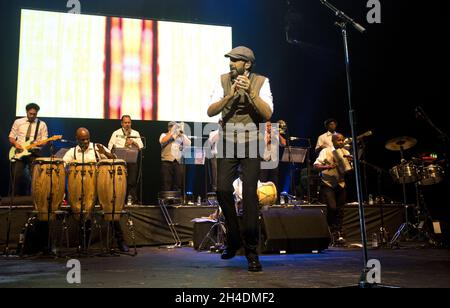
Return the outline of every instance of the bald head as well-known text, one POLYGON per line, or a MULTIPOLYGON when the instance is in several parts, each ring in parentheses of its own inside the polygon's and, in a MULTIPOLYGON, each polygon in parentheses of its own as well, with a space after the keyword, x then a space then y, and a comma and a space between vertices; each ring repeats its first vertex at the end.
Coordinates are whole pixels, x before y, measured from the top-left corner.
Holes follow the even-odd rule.
POLYGON ((81 127, 82 128, 78 128, 76 132, 76 138, 80 147, 83 149, 87 149, 89 147, 90 139, 90 134, 88 129, 81 127))

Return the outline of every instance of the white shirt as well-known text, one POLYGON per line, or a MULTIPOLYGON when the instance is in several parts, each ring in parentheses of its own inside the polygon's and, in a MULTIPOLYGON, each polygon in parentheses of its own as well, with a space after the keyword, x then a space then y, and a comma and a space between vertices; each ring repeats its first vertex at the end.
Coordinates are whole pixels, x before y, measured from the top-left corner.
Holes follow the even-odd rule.
POLYGON ((320 149, 329 148, 333 148, 333 144, 332 139, 333 133, 332 133, 328 131, 324 134, 320 136, 319 137, 316 146, 316 151, 320 149))
MULTIPOLYGON (((266 78, 262 87, 260 91, 259 96, 262 100, 268 104, 272 112, 274 108, 273 103, 273 98, 270 86, 270 82, 268 78, 266 78)), ((216 103, 224 98, 224 91, 220 78, 219 78, 215 87, 213 92, 210 97, 210 105, 216 103)))
MULTIPOLYGON (((242 182, 241 178, 237 178, 233 183, 234 192, 233 194, 235 198, 235 201, 238 202, 242 200, 243 180, 242 182)), ((257 187, 260 188, 263 184, 260 180, 258 180, 257 187)))
MULTIPOLYGON (((27 117, 15 120, 11 129, 9 136, 10 138, 14 138, 19 144, 25 144, 26 136, 30 122, 29 122, 27 117)), ((37 136, 36 141, 41 141, 48 138, 48 131, 46 123, 40 120, 39 130, 37 136)), ((30 140, 34 139, 38 118, 31 125, 30 140)))
MULTIPOLYGON (((117 130, 112 134, 112 135, 108 144, 108 149, 112 151, 113 147, 118 148, 125 148, 126 142, 127 139, 123 129, 122 128, 117 130)), ((144 147, 142 140, 140 137, 140 133, 134 130, 131 130, 130 137, 138 137, 136 138, 132 138, 132 140, 136 142, 138 144, 138 148, 141 149, 144 147)))
POLYGON ((219 140, 219 130, 215 130, 210 133, 209 136, 208 140, 211 148, 211 153, 214 158, 217 154, 218 153, 217 144, 219 140))
MULTIPOLYGON (((74 147, 76 148, 72 148, 67 151, 64 156, 63 159, 66 164, 75 162, 79 163, 83 163, 83 152, 79 146, 74 147)), ((94 144, 92 143, 91 142, 88 148, 84 153, 84 163, 93 163, 97 162, 96 151, 99 158, 100 159, 106 159, 108 158, 104 155, 99 153, 97 149, 94 150, 94 144)), ((104 147, 106 152, 110 153, 109 149, 105 147, 104 147)))
MULTIPOLYGON (((317 165, 336 165, 336 168, 329 170, 323 170, 321 173, 322 182, 328 186, 334 188, 338 186, 345 187, 345 170, 342 170, 342 164, 337 158, 335 154, 336 150, 333 145, 333 147, 323 149, 320 153, 317 159, 314 164, 317 165)), ((350 153, 345 149, 340 149, 344 155, 350 155, 350 153)))

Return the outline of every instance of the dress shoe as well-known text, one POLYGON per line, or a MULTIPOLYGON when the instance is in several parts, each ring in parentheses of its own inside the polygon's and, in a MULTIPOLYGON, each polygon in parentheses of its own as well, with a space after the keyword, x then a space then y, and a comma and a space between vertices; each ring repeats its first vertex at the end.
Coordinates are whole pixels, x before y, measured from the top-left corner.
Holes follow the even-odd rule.
POLYGON ((118 249, 122 252, 129 252, 129 248, 124 241, 119 241, 118 244, 118 249))
POLYGON ((261 272, 262 270, 262 266, 260 262, 258 257, 256 256, 252 256, 254 257, 247 257, 248 263, 248 271, 251 272, 261 272))
POLYGON ((234 258, 237 252, 237 249, 227 248, 225 248, 222 253, 221 255, 221 259, 226 260, 228 260, 234 258))

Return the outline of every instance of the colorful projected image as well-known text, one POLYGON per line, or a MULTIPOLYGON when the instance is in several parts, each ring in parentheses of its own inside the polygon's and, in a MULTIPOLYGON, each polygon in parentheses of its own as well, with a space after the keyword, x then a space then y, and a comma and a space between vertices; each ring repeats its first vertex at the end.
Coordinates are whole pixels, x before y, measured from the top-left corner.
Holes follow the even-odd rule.
POLYGON ((40 117, 107 119, 118 119, 124 114, 130 114, 133 119, 169 121, 173 120, 191 122, 216 122, 215 118, 209 118, 206 113, 211 92, 220 75, 228 71, 228 60, 222 56, 232 48, 232 29, 228 27, 98 16, 94 16, 27 10, 21 10, 21 21, 17 103, 16 116, 23 116, 26 103, 35 102, 41 106, 40 117))

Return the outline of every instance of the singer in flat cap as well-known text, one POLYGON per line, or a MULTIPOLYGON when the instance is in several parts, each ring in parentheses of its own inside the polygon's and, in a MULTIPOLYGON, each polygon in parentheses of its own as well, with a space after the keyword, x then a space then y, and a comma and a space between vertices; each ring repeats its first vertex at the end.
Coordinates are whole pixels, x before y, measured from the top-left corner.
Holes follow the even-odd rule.
POLYGON ((258 272, 262 270, 257 251, 258 241, 258 206, 257 187, 261 166, 261 161, 258 155, 254 155, 255 149, 257 150, 258 132, 260 124, 270 120, 273 112, 273 100, 268 78, 254 73, 253 69, 256 59, 253 51, 246 46, 238 46, 225 55, 229 60, 230 72, 221 76, 217 81, 217 85, 210 99, 210 105, 207 112, 210 118, 220 114, 223 120, 223 128, 220 133, 217 158, 218 170, 217 196, 226 220, 227 236, 227 245, 221 256, 225 260, 233 258, 241 247, 244 246, 249 272, 258 272), (233 182, 237 177, 239 166, 242 170, 243 190, 243 224, 239 227, 233 195, 233 182), (242 132, 238 127, 246 127, 242 132), (239 149, 245 149, 241 153, 239 149))

